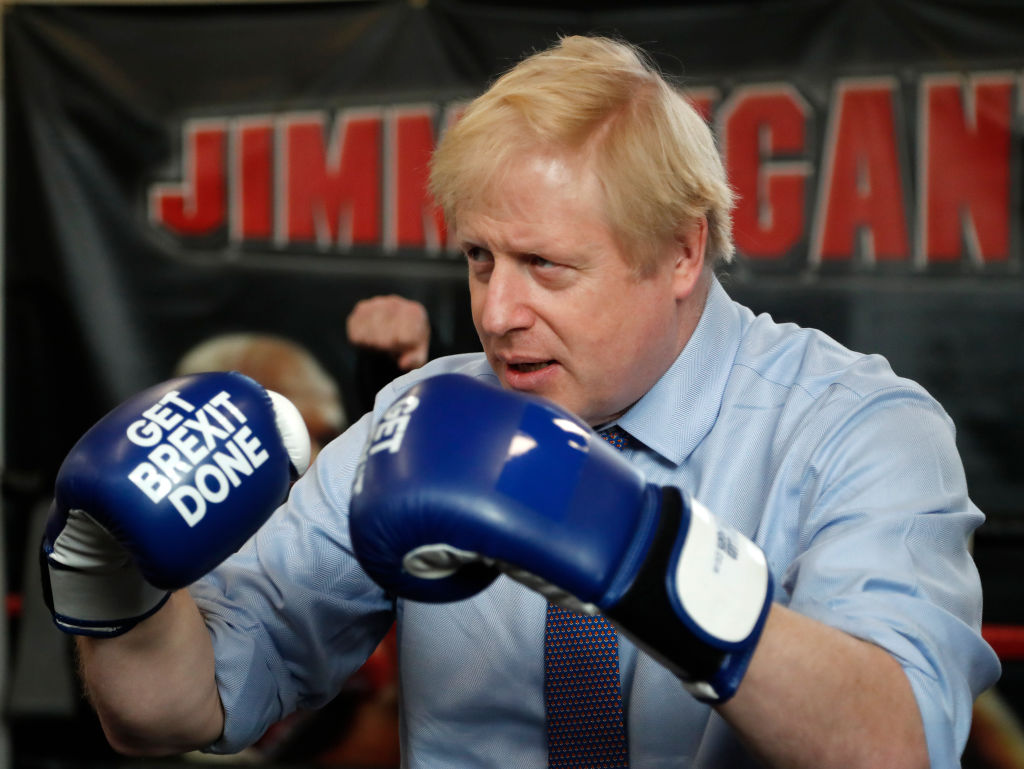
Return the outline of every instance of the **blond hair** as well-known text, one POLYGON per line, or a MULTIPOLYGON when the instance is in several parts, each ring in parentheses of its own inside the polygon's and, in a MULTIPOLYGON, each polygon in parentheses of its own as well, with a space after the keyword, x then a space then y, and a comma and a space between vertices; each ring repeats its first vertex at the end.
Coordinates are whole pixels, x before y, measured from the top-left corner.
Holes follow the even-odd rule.
POLYGON ((587 154, 605 193, 607 218, 641 274, 651 271, 666 240, 704 215, 708 222, 707 262, 729 261, 733 253, 731 230, 732 195, 715 141, 707 124, 682 93, 672 86, 639 47, 606 38, 574 36, 561 38, 555 46, 526 58, 495 81, 491 87, 469 105, 460 119, 442 136, 431 162, 430 190, 451 225, 455 224, 459 206, 472 200, 476 194, 500 182, 499 174, 516 155, 538 149, 587 154))

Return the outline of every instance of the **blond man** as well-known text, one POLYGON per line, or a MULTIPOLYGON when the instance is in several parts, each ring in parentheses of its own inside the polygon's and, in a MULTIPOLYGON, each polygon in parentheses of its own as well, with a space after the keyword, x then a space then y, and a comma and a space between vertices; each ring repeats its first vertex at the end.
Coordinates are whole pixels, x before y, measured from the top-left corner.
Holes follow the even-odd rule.
MULTIPOLYGON (((595 757, 587 765, 652 767, 821 766, 956 767, 969 727, 972 699, 998 677, 998 662, 980 636, 980 586, 967 546, 968 534, 984 519, 968 498, 951 426, 942 408, 878 357, 857 355, 819 333, 757 316, 727 297, 713 266, 731 257, 730 210, 733 202, 709 128, 636 48, 601 38, 572 37, 524 60, 472 104, 436 150, 430 184, 466 257, 475 325, 485 353, 436 360, 385 387, 374 410, 323 451, 287 502, 240 552, 132 629, 114 639, 81 639, 84 678, 110 739, 117 748, 138 753, 239 750, 289 710, 326 702, 396 620, 400 626, 403 764, 410 767, 541 767, 556 764, 546 709, 545 596, 565 600, 565 591, 537 592, 537 575, 566 573, 560 562, 601 537, 601 526, 619 531, 625 512, 610 498, 591 499, 575 532, 550 510, 587 489, 565 488, 570 472, 540 464, 536 477, 512 471, 488 494, 473 480, 466 525, 505 540, 527 527, 519 511, 501 501, 512 493, 543 509, 550 524, 532 544, 528 563, 510 563, 503 548, 489 562, 517 578, 502 576, 457 600, 415 601, 403 592, 384 590, 366 572, 352 550, 363 524, 348 527, 357 500, 362 508, 384 511, 379 459, 394 453, 406 466, 430 466, 422 490, 458 469, 394 440, 396 426, 415 406, 405 393, 420 393, 420 408, 407 422, 411 436, 423 412, 448 412, 454 444, 432 443, 428 436, 414 436, 438 455, 462 442, 508 441, 510 464, 546 439, 521 427, 510 438, 486 413, 470 425, 458 420, 468 402, 444 402, 433 385, 453 373, 492 386, 493 414, 536 395, 566 415, 560 425, 614 426, 628 436, 613 460, 588 439, 573 445, 615 468, 624 462, 644 483, 675 490, 733 560, 749 557, 750 575, 729 590, 685 580, 690 567, 675 569, 670 609, 635 601, 629 612, 608 613, 617 622, 617 690, 621 696, 622 754, 595 757), (688 649, 675 648, 655 631, 669 627, 688 649), (734 644, 719 627, 743 626, 734 644), (687 609, 715 590, 712 607, 687 609), (388 450, 375 453, 369 440, 388 439, 388 450)), ((419 565, 426 575, 443 557, 475 559, 444 539, 419 565)))

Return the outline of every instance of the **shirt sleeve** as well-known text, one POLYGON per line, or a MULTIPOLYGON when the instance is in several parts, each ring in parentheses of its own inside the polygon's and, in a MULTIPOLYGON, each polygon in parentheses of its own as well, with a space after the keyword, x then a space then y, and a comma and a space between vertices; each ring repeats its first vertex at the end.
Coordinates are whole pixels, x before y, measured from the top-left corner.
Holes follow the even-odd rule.
POLYGON ((221 739, 207 750, 216 753, 236 752, 258 740, 270 725, 298 708, 318 707, 331 700, 349 675, 370 655, 393 621, 394 602, 359 569, 350 546, 347 509, 349 489, 371 419, 368 415, 324 449, 314 466, 295 484, 287 501, 242 549, 190 588, 207 624, 214 646, 218 686, 225 712, 225 729, 221 739))
POLYGON ((860 400, 851 415, 848 397, 824 398, 817 417, 824 426, 810 456, 802 483, 800 552, 783 575, 782 585, 794 610, 885 648, 900 662, 909 679, 922 714, 932 767, 958 767, 969 729, 974 698, 998 679, 999 661, 980 635, 982 601, 980 580, 969 550, 970 534, 985 518, 969 500, 963 468, 956 447, 952 424, 941 408, 924 393, 897 387, 860 400))

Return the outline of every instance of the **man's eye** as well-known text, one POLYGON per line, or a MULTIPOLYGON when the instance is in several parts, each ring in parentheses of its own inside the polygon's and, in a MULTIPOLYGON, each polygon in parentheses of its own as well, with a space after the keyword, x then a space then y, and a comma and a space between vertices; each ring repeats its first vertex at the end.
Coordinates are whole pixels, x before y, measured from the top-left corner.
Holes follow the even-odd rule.
POLYGON ((531 265, 544 268, 549 267, 555 266, 555 263, 538 255, 534 254, 530 256, 530 261, 531 265))
POLYGON ((468 261, 473 262, 477 262, 485 260, 490 255, 485 249, 475 246, 471 246, 464 249, 464 254, 468 261))

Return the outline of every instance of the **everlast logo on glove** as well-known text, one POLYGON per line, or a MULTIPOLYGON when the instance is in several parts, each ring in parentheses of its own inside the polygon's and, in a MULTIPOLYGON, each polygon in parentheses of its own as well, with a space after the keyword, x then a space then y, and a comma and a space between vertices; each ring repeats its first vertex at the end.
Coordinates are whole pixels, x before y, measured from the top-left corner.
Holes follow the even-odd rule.
POLYGON ((414 395, 408 395, 389 408, 383 416, 381 421, 374 430, 368 454, 372 455, 384 450, 395 453, 399 450, 411 415, 419 404, 419 399, 414 395))
POLYGON ((361 493, 364 469, 367 457, 383 450, 393 454, 399 450, 412 413, 419 406, 419 400, 415 395, 409 394, 388 408, 377 425, 372 430, 357 467, 352 491, 357 494, 361 493))
POLYGON ((142 447, 154 447, 145 461, 140 463, 128 474, 128 478, 156 504, 167 498, 191 528, 206 515, 207 502, 218 503, 226 499, 232 488, 241 485, 243 475, 249 476, 270 457, 246 423, 245 415, 231 401, 229 393, 223 390, 198 407, 183 398, 178 391, 171 391, 143 413, 143 418, 129 425, 125 433, 131 442, 142 447))

